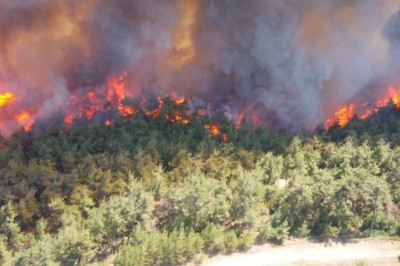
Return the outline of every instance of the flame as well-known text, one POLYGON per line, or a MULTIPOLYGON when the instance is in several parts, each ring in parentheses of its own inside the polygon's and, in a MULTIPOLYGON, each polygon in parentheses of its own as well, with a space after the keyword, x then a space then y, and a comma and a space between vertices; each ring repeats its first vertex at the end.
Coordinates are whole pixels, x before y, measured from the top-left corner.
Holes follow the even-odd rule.
POLYGON ((67 105, 66 115, 63 122, 68 125, 72 125, 74 117, 79 117, 86 116, 89 120, 93 118, 93 115, 97 112, 106 110, 105 106, 107 102, 116 107, 121 116, 129 116, 135 114, 136 110, 132 107, 122 103, 126 98, 131 96, 126 87, 127 72, 125 70, 122 75, 114 77, 108 78, 105 91, 101 88, 87 88, 83 95, 72 95, 67 105))
POLYGON ((349 104, 342 107, 334 113, 334 118, 329 118, 326 122, 325 128, 330 128, 333 124, 337 122, 340 127, 344 127, 354 116, 354 112, 355 106, 354 104, 349 104))
POLYGON ((174 92, 172 92, 172 97, 171 99, 176 105, 181 106, 186 103, 186 101, 185 97, 180 97, 176 96, 176 93, 174 92))
POLYGON ((121 102, 122 101, 128 96, 125 88, 127 75, 127 71, 123 71, 125 72, 120 76, 115 77, 113 78, 109 78, 107 84, 107 100, 112 102, 115 98, 117 102, 121 102))
POLYGON ((327 119, 324 126, 326 130, 333 126, 336 122, 340 127, 346 126, 351 119, 355 116, 362 120, 366 119, 372 115, 377 113, 381 109, 389 105, 389 104, 393 104, 397 109, 400 109, 400 85, 397 89, 394 85, 389 85, 385 93, 378 97, 376 101, 372 103, 368 102, 364 102, 363 104, 359 105, 352 103, 347 104, 339 108, 334 114, 334 115, 327 119))
POLYGON ((16 117, 16 119, 21 127, 22 127, 27 131, 29 131, 31 128, 33 124, 34 120, 31 116, 26 110, 22 110, 16 117))
POLYGON ((73 124, 74 116, 71 114, 67 114, 66 116, 65 114, 64 123, 68 126, 72 126, 73 124))
POLYGON ((220 135, 221 133, 221 125, 217 123, 213 124, 207 124, 203 126, 208 130, 208 131, 211 135, 215 137, 220 135))
POLYGON ((228 136, 226 133, 222 133, 222 128, 221 124, 217 123, 212 123, 214 124, 206 124, 205 123, 204 128, 208 130, 209 134, 214 137, 222 136, 221 137, 223 142, 227 142, 228 136))
POLYGON ((138 113, 138 111, 133 108, 133 107, 121 104, 119 104, 118 107, 118 111, 121 116, 126 117, 133 115, 138 113))
POLYGON ((400 87, 396 90, 394 86, 389 86, 388 93, 389 91, 389 98, 391 98, 392 102, 396 107, 396 108, 400 109, 400 87))
POLYGON ((15 100, 15 98, 13 94, 9 92, 4 93, 6 94, 0 94, 0 107, 6 106, 14 102, 15 100))
MULTIPOLYGON (((130 93, 126 86, 127 72, 125 71, 122 75, 107 79, 107 86, 105 92, 101 93, 102 92, 101 88, 90 88, 82 95, 72 95, 67 105, 68 106, 64 120, 64 123, 69 126, 73 125, 74 118, 85 116, 90 120, 92 119, 96 112, 101 112, 113 109, 118 111, 119 115, 124 118, 128 119, 132 116, 142 112, 145 115, 151 117, 156 117, 160 116, 163 109, 165 99, 158 97, 156 99, 155 105, 151 105, 145 97, 141 98, 139 105, 134 107, 132 104, 132 93, 130 93)), ((185 108, 186 98, 177 96, 173 91, 172 95, 167 99, 176 106, 163 115, 164 119, 172 123, 177 123, 186 125, 190 123, 190 119, 183 113, 187 110, 185 108)), ((108 120, 103 123, 108 127, 112 122, 108 120)))
POLYGON ((146 115, 152 117, 157 117, 160 113, 164 103, 162 98, 161 97, 157 97, 158 106, 157 106, 153 109, 149 109, 147 105, 147 102, 145 98, 142 98, 141 103, 140 103, 143 110, 146 115))
MULTIPOLYGON (((84 118, 92 121, 96 114, 111 111, 109 114, 115 114, 115 110, 123 119, 131 119, 133 115, 139 114, 150 117, 159 117, 170 123, 177 124, 186 125, 190 124, 189 114, 197 113, 188 109, 187 101, 186 97, 178 96, 173 91, 170 96, 165 98, 157 97, 154 104, 144 97, 140 98, 132 98, 133 93, 127 87, 127 73, 126 71, 121 75, 108 78, 105 87, 92 87, 82 88, 74 92, 66 103, 64 111, 64 126, 73 126, 75 119, 84 118), (140 99, 138 103, 135 100, 140 99)), ((11 116, 25 131, 30 131, 37 115, 33 110, 24 109, 11 116)), ((204 125, 211 136, 216 137, 220 137, 225 143, 228 138, 227 134, 222 132, 222 126, 218 123, 204 125)), ((4 94, 0 94, 0 106, 4 106, 13 102, 16 99, 12 93, 8 92, 4 94)), ((112 118, 103 119, 99 116, 95 121, 106 126, 111 126, 113 122, 112 118)))
POLYGON ((175 112, 175 116, 172 117, 168 114, 167 114, 164 116, 165 120, 169 121, 173 123, 178 123, 185 124, 185 125, 190 123, 190 122, 189 118, 185 118, 180 115, 179 112, 175 112))

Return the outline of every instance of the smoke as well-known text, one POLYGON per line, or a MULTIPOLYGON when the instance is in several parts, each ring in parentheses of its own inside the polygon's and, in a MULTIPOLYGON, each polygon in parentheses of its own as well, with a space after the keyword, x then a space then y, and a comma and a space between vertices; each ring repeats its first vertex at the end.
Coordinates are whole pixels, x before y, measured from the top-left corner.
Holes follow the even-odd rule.
MULTIPOLYGON (((394 78, 396 78, 396 76, 395 76, 399 70, 400 54, 400 11, 395 14, 391 16, 384 30, 384 35, 389 42, 390 65, 393 72, 394 78)), ((398 76, 397 79, 399 78, 398 76)))
POLYGON ((0 0, 0 93, 11 90, 17 97, 17 104, 5 110, 0 109, 0 127, 3 133, 15 130, 14 116, 20 108, 25 108, 35 117, 45 117, 61 108, 75 91, 87 87, 103 87, 109 77, 128 71, 128 89, 135 95, 151 92, 162 95, 174 91, 181 95, 197 97, 209 102, 221 104, 237 113, 255 115, 270 126, 292 131, 313 127, 325 119, 339 106, 363 94, 371 84, 379 80, 390 82, 398 71, 400 59, 400 18, 397 1, 377 0, 254 0, 250 1, 234 0, 113 0, 57 0, 0 0))

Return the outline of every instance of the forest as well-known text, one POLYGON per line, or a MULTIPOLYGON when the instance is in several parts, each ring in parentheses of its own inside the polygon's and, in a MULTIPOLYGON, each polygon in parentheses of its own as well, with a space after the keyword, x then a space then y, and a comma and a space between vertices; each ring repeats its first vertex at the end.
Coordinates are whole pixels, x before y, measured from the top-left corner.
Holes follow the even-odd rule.
POLYGON ((125 117, 115 117, 109 126, 83 118, 76 119, 70 128, 62 124, 62 115, 46 123, 37 123, 32 131, 21 130, 7 139, 0 138, 0 265, 108 265, 110 257, 115 265, 183 265, 190 261, 200 262, 208 255, 245 251, 254 245, 269 242, 280 245, 290 237, 304 237, 320 240, 365 237, 380 235, 396 238, 400 236, 400 118, 400 111, 393 106, 387 106, 366 120, 353 119, 344 129, 336 125, 326 132, 320 128, 315 131, 291 134, 254 125, 243 120, 239 127, 222 114, 206 115, 189 114, 187 124, 167 119, 178 112, 183 115, 188 107, 166 99, 160 115, 152 116, 140 111, 125 117), (218 126, 213 132, 212 125, 218 126))

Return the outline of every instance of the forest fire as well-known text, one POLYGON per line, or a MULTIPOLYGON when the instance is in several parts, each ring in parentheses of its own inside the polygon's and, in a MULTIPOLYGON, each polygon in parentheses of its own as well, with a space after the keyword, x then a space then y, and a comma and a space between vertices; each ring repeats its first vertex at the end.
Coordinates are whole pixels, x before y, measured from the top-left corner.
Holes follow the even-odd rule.
MULTIPOLYGON (((155 101, 151 102, 145 97, 140 97, 137 105, 132 104, 134 99, 126 86, 127 73, 125 71, 124 74, 115 78, 108 78, 107 87, 103 95, 99 89, 88 89, 86 93, 81 95, 72 95, 68 101, 64 121, 65 125, 72 125, 75 118, 85 117, 90 120, 98 113, 106 112, 112 110, 117 110, 119 115, 124 118, 129 119, 133 116, 142 112, 145 116, 156 118, 162 114, 164 119, 170 123, 186 125, 190 123, 190 118, 186 113, 188 110, 186 105, 187 101, 185 97, 177 96, 175 92, 172 92, 171 96, 164 98, 160 97, 156 97, 155 101), (174 106, 170 109, 164 110, 164 106, 168 103, 164 101, 168 101, 174 106)), ((221 137, 225 143, 228 138, 227 134, 223 133, 221 124, 217 123, 203 125, 212 137, 221 137)), ((108 118, 103 122, 105 126, 110 126, 113 122, 112 118, 108 118)), ((196 113, 201 114, 201 112, 196 113)))
POLYGON ((389 105, 389 104, 393 104, 396 108, 400 109, 400 86, 397 88, 391 84, 386 91, 374 101, 372 103, 368 102, 358 105, 354 103, 350 103, 343 106, 338 109, 331 117, 326 120, 324 127, 327 130, 335 124, 337 123, 340 127, 346 126, 352 118, 356 116, 361 120, 366 119, 372 115, 377 113, 380 109, 389 105))
POLYGON ((107 102, 116 105, 111 107, 117 107, 119 113, 123 116, 131 115, 135 113, 135 110, 131 107, 123 104, 123 102, 129 95, 125 88, 125 81, 127 74, 125 71, 122 75, 117 77, 108 79, 105 90, 100 88, 89 88, 79 91, 76 95, 71 95, 66 105, 65 116, 64 122, 68 125, 72 124, 74 118, 80 118, 84 116, 90 120, 96 112, 103 111, 107 102))
MULTIPOLYGON (((179 97, 174 93, 170 96, 166 98, 158 97, 152 102, 148 99, 144 97, 134 98, 126 86, 127 72, 124 72, 123 75, 108 79, 105 90, 94 88, 89 88, 84 92, 78 91, 77 95, 72 95, 67 103, 67 107, 64 111, 65 115, 64 122, 67 125, 73 125, 74 119, 85 117, 90 120, 98 113, 107 112, 115 109, 121 117, 128 119, 133 116, 142 112, 149 117, 158 117, 162 112, 166 100, 168 100, 176 106, 171 112, 163 114, 164 119, 172 123, 189 124, 190 120, 185 114, 186 109, 182 108, 187 101, 184 97, 179 97), (139 99, 137 106, 133 104, 139 99)), ((112 118, 107 118, 103 124, 109 127, 112 123, 112 118)))
POLYGON ((400 0, 47 0, 0 0, 0 265, 31 265, 41 261, 48 265, 113 264, 120 265, 188 265, 200 262, 209 255, 244 251, 256 244, 283 243, 286 239, 298 236, 314 239, 338 239, 356 236, 380 236, 400 237, 400 139, 400 71, 400 0))
MULTIPOLYGON (((184 97, 178 96, 173 91, 169 97, 153 97, 153 99, 147 98, 143 96, 137 97, 133 97, 132 89, 128 88, 126 82, 128 75, 125 70, 122 75, 108 78, 105 88, 90 87, 75 91, 66 102, 65 107, 62 111, 64 116, 64 125, 72 127, 77 119, 95 120, 99 123, 107 127, 112 125, 115 117, 115 111, 121 117, 127 120, 134 119, 135 115, 142 114, 148 117, 154 118, 161 117, 167 122, 174 124, 188 125, 190 122, 190 114, 194 112, 188 109, 188 100, 184 97)), ((15 114, 15 119, 20 127, 27 131, 31 130, 37 116, 33 116, 25 109, 15 114)), ((8 110, 13 113, 15 109, 13 103, 18 107, 18 102, 12 93, 8 92, 4 94, 0 94, 0 106, 6 108, 12 108, 8 110)), ((221 137, 223 141, 227 142, 227 135, 222 132, 222 126, 218 123, 206 124, 204 127, 212 137, 221 137)), ((199 115, 205 115, 200 112, 195 111, 199 115)))
MULTIPOLYGON (((162 113, 162 116, 167 122, 186 125, 190 123, 189 117, 186 113, 187 100, 185 97, 177 96, 174 91, 167 98, 157 97, 152 102, 143 96, 134 98, 133 90, 127 87, 128 72, 124 71, 122 75, 108 78, 106 83, 105 88, 86 88, 76 91, 71 95, 66 103, 63 111, 65 125, 69 126, 73 125, 75 119, 84 118, 92 120, 96 114, 106 113, 114 110, 123 118, 128 119, 141 112, 150 117, 159 117, 162 113), (166 100, 170 101, 176 107, 165 113, 163 109, 166 100)), ((327 130, 331 127, 336 124, 341 127, 346 126, 355 115, 360 119, 365 119, 379 111, 379 109, 386 106, 391 103, 400 109, 400 87, 397 88, 392 85, 382 95, 372 102, 364 102, 363 104, 349 103, 341 107, 329 118, 325 121, 324 128, 327 130)), ((30 114, 28 110, 23 110, 15 114, 15 119, 20 127, 27 131, 31 129, 37 116, 30 114)), ((203 125, 212 137, 221 137, 225 143, 228 137, 221 129, 221 124, 217 123, 203 125)), ((9 92, 0 95, 0 107, 6 108, 11 107, 18 102, 14 94, 9 92)), ((253 113, 247 117, 257 125, 261 124, 263 120, 253 113)), ((112 125, 113 121, 112 117, 107 116, 102 119, 102 124, 106 126, 112 125)), ((241 111, 235 121, 236 127, 240 127, 241 120, 246 116, 241 111)), ((207 113, 198 111, 198 114, 203 115, 207 113)))
MULTIPOLYGON (((151 102, 144 97, 134 98, 130 90, 127 86, 127 81, 128 75, 125 70, 122 75, 110 78, 108 78, 105 88, 88 88, 76 91, 76 93, 71 95, 64 110, 64 121, 65 125, 70 126, 74 124, 74 119, 85 118, 89 120, 93 119, 95 115, 114 110, 123 118, 129 119, 133 116, 142 112, 149 117, 157 117, 162 114, 164 120, 173 123, 186 125, 191 122, 185 108, 187 101, 184 97, 177 96, 174 92, 168 98, 157 97, 151 102), (177 107, 166 113, 162 112, 166 99, 177 107), (134 99, 139 99, 136 105, 134 99)), ((379 109, 386 106, 391 103, 400 109, 400 87, 389 86, 386 92, 371 104, 369 101, 362 104, 349 103, 341 107, 329 118, 325 121, 324 128, 327 130, 335 124, 341 127, 346 126, 355 115, 360 119, 365 119, 379 111, 379 109)), ((31 129, 35 121, 35 116, 33 116, 26 110, 22 110, 14 116, 20 127, 27 131, 31 129)), ((204 127, 212 137, 221 137, 225 143, 228 137, 222 130, 221 124, 217 123, 205 124, 204 127)), ((0 94, 0 107, 7 108, 17 102, 16 97, 10 92, 0 94)), ((251 114, 248 118, 257 125, 262 123, 258 116, 251 114)), ((113 121, 113 117, 105 117, 102 123, 106 126, 112 125, 113 121)), ((240 122, 244 117, 244 113, 240 113, 235 122, 237 127, 240 127, 240 122)), ((204 115, 204 111, 196 113, 204 115)))
MULTIPOLYGON (((331 4, 329 0, 312 2, 272 1, 254 0, 250 6, 240 1, 198 0, 174 1, 84 1, 35 1, 27 5, 21 1, 6 1, 0 4, 0 133, 7 137, 21 128, 20 110, 25 110, 30 116, 22 121, 51 118, 56 112, 63 113, 65 124, 72 125, 75 118, 85 118, 104 125, 108 118, 112 123, 112 117, 104 117, 110 112, 129 118, 141 112, 152 117, 160 117, 172 123, 186 124, 191 123, 185 113, 161 113, 165 106, 164 97, 170 97, 178 107, 195 98, 205 106, 207 115, 221 110, 239 126, 243 117, 256 125, 264 124, 271 128, 289 132, 313 129, 321 121, 325 121, 325 129, 337 123, 343 127, 355 114, 362 119, 372 115, 381 104, 365 105, 353 101, 354 95, 364 94, 375 81, 390 82, 400 69, 399 38, 400 12, 395 1, 339 1, 331 4), (155 102, 149 102, 148 95, 155 95, 155 102), (185 97, 175 97, 174 91, 185 97)), ((391 98, 394 104, 400 107, 400 95, 394 88, 391 98)), ((384 104, 389 100, 383 97, 384 104)))

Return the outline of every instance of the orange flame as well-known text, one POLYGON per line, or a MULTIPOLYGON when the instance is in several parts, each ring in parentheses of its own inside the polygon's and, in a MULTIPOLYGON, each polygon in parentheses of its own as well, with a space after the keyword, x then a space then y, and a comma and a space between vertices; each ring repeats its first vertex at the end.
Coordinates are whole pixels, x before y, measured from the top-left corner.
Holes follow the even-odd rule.
POLYGON ((127 75, 127 71, 123 71, 125 72, 120 76, 112 78, 109 78, 107 84, 107 101, 113 101, 115 98, 118 103, 122 101, 128 96, 125 88, 127 75))
POLYGON ((176 96, 175 92, 172 92, 172 100, 175 104, 179 106, 183 105, 186 101, 185 97, 180 97, 176 96))
POLYGON ((396 108, 400 109, 400 88, 399 88, 396 90, 394 86, 390 86, 388 90, 389 92, 389 99, 390 97, 393 103, 396 107, 396 108))
POLYGON ((22 110, 16 117, 16 119, 21 127, 22 127, 27 131, 29 131, 31 128, 33 124, 34 120, 31 116, 26 110, 22 110))
POLYGON ((144 112, 147 116, 156 117, 160 114, 162 108, 164 103, 162 98, 161 97, 157 97, 158 106, 153 109, 152 110, 147 108, 146 104, 146 100, 144 97, 141 102, 141 104, 140 102, 142 108, 144 112))
POLYGON ((75 117, 71 114, 67 114, 69 115, 66 115, 64 119, 64 123, 68 126, 72 126, 74 118, 75 117))
MULTIPOLYGON (((157 97, 155 104, 148 104, 147 99, 143 96, 137 106, 126 98, 132 97, 132 93, 126 88, 127 72, 125 71, 122 75, 108 78, 105 89, 95 87, 93 88, 83 88, 72 95, 66 104, 64 122, 65 126, 72 126, 75 118, 77 119, 85 117, 91 121, 96 113, 112 110, 117 111, 120 116, 125 119, 131 119, 132 115, 141 114, 151 117, 161 117, 171 123, 186 125, 190 123, 190 119, 188 115, 187 101, 185 97, 177 96, 172 92, 170 96, 166 98, 157 97)), ((18 124, 28 132, 31 128, 37 115, 30 110, 23 110, 13 116, 18 124)), ((220 136, 225 143, 228 138, 227 134, 221 132, 221 126, 218 122, 213 124, 206 124, 205 127, 211 136, 220 136)), ((0 94, 0 107, 7 105, 13 102, 15 98, 13 94, 8 92, 4 94, 0 94)), ((103 126, 111 126, 113 122, 112 119, 103 120, 103 126)))
POLYGON ((215 137, 220 135, 221 133, 221 125, 217 123, 213 124, 207 124, 204 126, 208 131, 211 135, 215 137))
POLYGON ((341 107, 335 112, 333 116, 326 120, 325 125, 325 129, 328 129, 336 123, 341 127, 343 127, 355 116, 362 120, 367 118, 376 113, 382 108, 387 106, 391 103, 398 109, 400 109, 400 86, 396 89, 394 85, 390 85, 385 93, 378 98, 374 103, 365 102, 364 104, 358 105, 351 103, 341 107))
POLYGON ((352 104, 347 105, 349 106, 345 106, 335 112, 335 116, 337 117, 339 126, 342 127, 344 127, 354 116, 354 112, 355 106, 352 104))
POLYGON ((122 75, 110 78, 107 81, 107 86, 105 92, 97 88, 91 88, 83 95, 72 95, 69 102, 67 104, 66 116, 64 120, 64 124, 71 125, 74 117, 82 117, 83 114, 90 120, 96 112, 106 110, 105 106, 107 102, 113 105, 117 109, 121 116, 127 116, 137 113, 131 106, 124 105, 123 102, 130 95, 126 89, 126 83, 127 73, 125 70, 122 75))
POLYGON ((133 115, 137 113, 138 111, 133 108, 133 107, 121 104, 119 104, 118 107, 118 111, 120 115, 124 117, 133 115))
POLYGON ((227 142, 228 136, 226 133, 222 133, 222 128, 221 124, 217 123, 213 123, 215 124, 205 124, 204 126, 208 131, 211 136, 216 137, 221 136, 223 142, 227 142))
POLYGON ((168 114, 167 114, 164 116, 165 120, 169 121, 173 123, 178 123, 185 124, 185 125, 190 123, 190 120, 188 118, 184 118, 182 115, 177 112, 176 111, 175 116, 172 117, 168 114))

